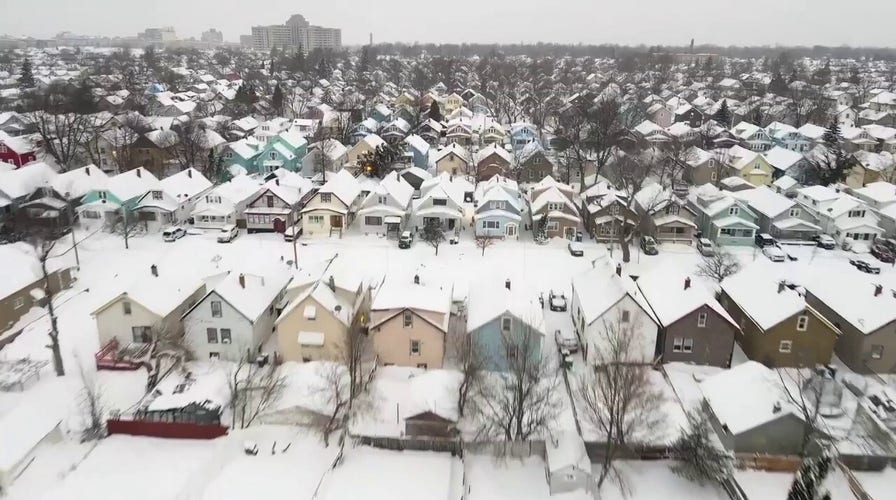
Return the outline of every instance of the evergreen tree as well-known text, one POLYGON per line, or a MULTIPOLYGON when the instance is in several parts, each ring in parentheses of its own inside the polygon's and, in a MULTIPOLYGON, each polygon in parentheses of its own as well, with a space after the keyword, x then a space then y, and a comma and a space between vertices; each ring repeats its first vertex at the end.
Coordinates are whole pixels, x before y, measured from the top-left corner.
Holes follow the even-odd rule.
POLYGON ((777 72, 772 79, 769 85, 769 91, 774 94, 781 96, 785 95, 789 89, 786 81, 781 73, 777 72))
POLYGON ((786 500, 831 500, 831 494, 824 488, 823 483, 830 469, 832 459, 827 453, 817 457, 809 457, 802 463, 800 468, 795 477, 786 500))
POLYGON ((369 70, 370 58, 369 50, 369 46, 363 46, 361 50, 359 65, 358 69, 359 73, 367 72, 369 70))
POLYGON ((433 120, 437 122, 441 122, 443 117, 441 113, 439 103, 435 100, 433 100, 430 106, 428 117, 433 120))
POLYGON ((279 117, 283 115, 284 96, 283 92, 281 87, 278 82, 275 86, 271 100, 272 107, 279 117))
POLYGON ((304 54, 303 50, 300 46, 292 55, 289 59, 288 62, 287 70, 291 72, 296 73, 304 72, 306 63, 304 54))
POLYGON ((33 74, 32 65, 30 59, 26 57, 23 62, 21 67, 20 74, 19 85, 22 90, 30 89, 35 87, 35 82, 33 74))
POLYGON ((727 99, 723 99, 723 100, 717 112, 713 115, 713 119, 721 125, 725 127, 731 127, 731 116, 730 111, 727 104, 727 99))
POLYGON ((543 217, 537 221, 535 225, 534 236, 536 243, 542 244, 547 243, 548 239, 547 230, 547 217, 543 217))
POLYGON ((72 112, 83 115, 92 114, 98 111, 97 104, 93 94, 93 88, 87 79, 83 79, 78 85, 71 90, 70 101, 70 108, 72 112))
POLYGON ((818 182, 823 185, 828 185, 843 181, 847 176, 850 163, 849 157, 843 149, 842 145, 843 139, 839 126, 835 120, 833 120, 822 137, 823 154, 813 162, 816 172, 818 182))
POLYGON ((673 447, 681 461, 673 468, 673 472, 684 478, 702 485, 709 483, 720 483, 733 472, 733 457, 726 451, 717 447, 711 439, 712 431, 706 412, 700 409, 687 413, 688 427, 673 445, 673 447))

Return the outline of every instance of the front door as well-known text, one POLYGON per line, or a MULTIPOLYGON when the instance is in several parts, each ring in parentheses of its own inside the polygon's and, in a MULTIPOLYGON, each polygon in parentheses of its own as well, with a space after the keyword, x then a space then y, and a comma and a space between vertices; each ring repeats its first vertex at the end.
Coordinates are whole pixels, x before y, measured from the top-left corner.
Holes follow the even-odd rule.
POLYGON ((517 228, 516 224, 507 224, 505 228, 507 238, 508 237, 516 237, 517 233, 517 228))
POLYGON ((571 227, 566 227, 564 230, 564 237, 569 240, 574 240, 575 238, 575 228, 571 227))
POLYGON ((455 219, 448 219, 448 229, 450 230, 454 230, 456 221, 455 219))
POLYGON ((273 228, 275 232, 279 233, 283 233, 286 229, 286 225, 285 221, 279 218, 274 218, 273 221, 273 228))
POLYGON ((331 228, 341 229, 343 225, 343 219, 341 215, 332 215, 334 216, 330 216, 330 224, 331 228))

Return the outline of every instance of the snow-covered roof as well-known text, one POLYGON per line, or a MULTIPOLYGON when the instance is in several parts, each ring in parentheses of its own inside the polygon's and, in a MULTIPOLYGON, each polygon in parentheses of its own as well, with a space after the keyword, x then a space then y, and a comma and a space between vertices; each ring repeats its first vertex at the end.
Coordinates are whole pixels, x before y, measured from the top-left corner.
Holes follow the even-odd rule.
POLYGON ((767 162, 775 168, 782 171, 785 171, 804 158, 801 154, 796 152, 779 146, 775 146, 770 150, 764 153, 763 154, 767 162))
POLYGON ((41 383, 25 392, 10 411, 0 414, 0 470, 4 475, 18 471, 22 462, 30 456, 35 447, 45 439, 67 416, 65 405, 61 403, 65 399, 59 390, 60 384, 41 383))
POLYGON ((406 281, 394 279, 388 279, 376 290, 371 306, 371 310, 412 309, 442 313, 447 315, 450 310, 452 295, 452 285, 445 283, 427 283, 426 280, 421 280, 421 284, 416 284, 411 281, 406 281))
POLYGON ((883 205, 891 203, 896 203, 896 185, 883 181, 880 181, 867 184, 863 187, 855 190, 855 193, 863 198, 873 201, 879 205, 883 205))
POLYGON ((117 198, 123 202, 144 194, 149 191, 159 189, 160 183, 158 179, 150 172, 141 166, 137 168, 121 173, 110 178, 105 189, 114 194, 117 198))
POLYGON ((343 169, 335 173, 330 175, 326 183, 320 188, 319 193, 330 193, 334 195, 347 206, 351 206, 354 201, 359 195, 361 191, 358 180, 347 171, 343 169))
POLYGON ((803 284, 807 290, 862 333, 868 334, 896 321, 896 280, 886 274, 870 278, 864 274, 852 272, 829 272, 809 275, 807 281, 803 284), (883 289, 879 295, 874 295, 877 284, 883 289))
POLYGON ((251 142, 246 139, 241 139, 239 140, 228 144, 228 148, 243 159, 250 159, 261 152, 257 149, 254 141, 251 142))
POLYGON ((586 324, 590 324, 599 318, 616 303, 627 295, 631 296, 644 310, 652 319, 656 320, 643 296, 638 289, 634 281, 624 273, 620 276, 616 274, 616 263, 604 253, 595 260, 593 268, 574 277, 572 281, 573 289, 580 299, 583 316, 586 324))
POLYGON ((768 269, 763 262, 759 262, 722 281, 721 288, 761 329, 767 330, 790 318, 806 309, 806 302, 798 292, 780 284, 781 280, 773 271, 768 269))
POLYGON ((32 247, 25 243, 15 243, 13 244, 0 245, 0 266, 0 298, 4 298, 11 294, 36 281, 41 276, 40 265, 32 247))
POLYGON ((502 315, 509 313, 528 324, 532 329, 545 334, 543 309, 536 295, 516 290, 507 290, 503 282, 489 282, 482 280, 471 284, 469 291, 467 306, 467 331, 472 331, 502 315))
POLYGON ((123 298, 133 300, 158 316, 163 317, 174 311, 179 306, 191 295, 204 286, 204 281, 194 272, 175 267, 173 262, 171 266, 157 265, 158 276, 149 275, 148 269, 131 283, 125 290, 95 310, 92 314, 96 315, 123 298))
POLYGON ((700 388, 713 413, 722 425, 726 426, 733 435, 738 435, 784 416, 790 415, 800 418, 800 414, 786 396, 781 381, 772 370, 755 361, 748 361, 730 369, 709 377, 700 384, 700 388))
POLYGON ((404 142, 414 149, 421 153, 427 153, 430 147, 428 143, 420 136, 415 134, 411 134, 404 138, 404 142))
POLYGON ((187 366, 190 370, 187 375, 181 376, 177 372, 173 372, 159 382, 153 390, 155 397, 146 404, 145 409, 151 411, 163 411, 184 408, 192 404, 197 404, 212 409, 220 409, 225 407, 228 403, 230 391, 228 383, 229 379, 225 365, 220 366, 210 363, 193 363, 187 366))
POLYGON ((456 143, 452 143, 447 146, 435 152, 432 156, 432 161, 437 163, 448 156, 454 154, 462 160, 466 162, 470 162, 470 154, 464 147, 456 143))
POLYGON ((268 269, 262 274, 232 271, 218 283, 206 296, 215 293, 251 322, 255 322, 274 302, 290 281, 292 276, 279 270, 268 269))
POLYGON ((7 148, 20 155, 34 151, 34 149, 27 141, 20 137, 9 136, 6 132, 0 130, 0 143, 3 143, 7 148))
POLYGON ((45 163, 41 162, 26 165, 12 171, 0 172, 0 193, 4 194, 12 200, 27 196, 41 187, 46 187, 50 186, 57 173, 45 163))
POLYGON ((88 165, 59 174, 51 180, 51 186, 58 193, 68 199, 78 199, 92 191, 96 191, 105 189, 109 178, 107 174, 93 164, 88 165))
POLYGON ((786 191, 790 189, 799 184, 797 180, 787 175, 783 175, 777 179, 773 182, 773 186, 782 190, 782 191, 786 191))
POLYGON ((798 132, 804 136, 812 140, 820 140, 827 130, 823 127, 811 123, 807 123, 797 129, 798 132))
POLYGON ((736 323, 726 311, 696 277, 692 276, 670 267, 658 267, 654 271, 640 276, 636 284, 660 322, 661 326, 668 327, 680 319, 703 306, 707 306, 716 312, 733 326, 737 327, 736 323))
POLYGON ((217 186, 208 194, 219 196, 235 204, 245 201, 253 197, 261 188, 259 181, 249 176, 242 175, 236 177, 225 183, 217 186))
POLYGON ((179 201, 189 199, 212 187, 212 183, 199 171, 192 167, 172 175, 160 181, 162 189, 166 194, 179 201))
POLYGON ((570 467, 586 473, 590 474, 591 470, 591 463, 583 439, 578 433, 573 430, 568 429, 559 432, 555 437, 546 439, 545 445, 546 449, 545 459, 548 470, 552 473, 561 471, 570 467))
POLYGON ((801 188, 797 191, 800 196, 805 197, 820 202, 836 200, 842 196, 842 194, 829 187, 820 185, 815 185, 801 188))
POLYGON ((733 196, 745 202, 751 209, 769 217, 774 218, 791 208, 796 204, 793 200, 777 193, 767 186, 761 186, 756 188, 739 191, 732 193, 733 196))
POLYGON ((504 148, 495 144, 491 144, 481 149, 474 154, 474 162, 478 164, 483 160, 494 154, 496 154, 509 164, 512 163, 512 158, 511 153, 504 148))

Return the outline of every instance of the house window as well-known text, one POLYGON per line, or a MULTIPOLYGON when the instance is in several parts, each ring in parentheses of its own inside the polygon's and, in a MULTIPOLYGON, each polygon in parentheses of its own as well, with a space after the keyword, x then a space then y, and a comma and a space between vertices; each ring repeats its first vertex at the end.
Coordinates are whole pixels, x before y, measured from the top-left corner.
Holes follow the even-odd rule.
POLYGON ((673 346, 672 351, 675 353, 682 352, 683 346, 683 339, 679 337, 675 337, 673 341, 673 346))
POLYGON ((432 201, 433 206, 447 206, 447 199, 443 199, 435 198, 432 201))
POLYGON ((564 208, 562 203, 549 203, 548 202, 547 207, 549 211, 560 211, 564 208))
POLYGON ((809 317, 805 315, 802 315, 797 318, 797 325, 796 327, 797 331, 806 331, 807 329, 809 317))
POLYGON ((145 326, 137 326, 132 328, 132 335, 134 342, 139 343, 147 343, 151 341, 151 327, 145 326))
POLYGON ((332 200, 332 194, 330 193, 321 193, 320 195, 320 199, 321 203, 330 203, 332 200))
POLYGON ((315 224, 319 225, 323 223, 324 218, 323 216, 315 215, 311 215, 307 217, 310 224, 315 224))
POLYGON ((378 198, 378 203, 381 204, 386 204, 387 202, 387 196, 383 195, 379 195, 378 198))
POLYGON ((870 352, 871 359, 877 360, 882 358, 884 347, 883 345, 872 345, 870 352))
POLYGON ((126 315, 131 315, 132 313, 131 303, 126 301, 122 303, 123 309, 123 314, 126 315))
POLYGON ((492 203, 492 208, 495 209, 504 210, 506 205, 504 201, 495 201, 493 202, 492 203))
POLYGON ((739 215, 739 207, 730 207, 728 210, 728 215, 731 216, 735 216, 739 215))
POLYGON ((274 196, 272 195, 267 195, 266 198, 266 205, 269 209, 270 208, 274 207, 274 196))
POLYGON ((699 313, 698 316, 697 320, 697 324, 698 328, 704 328, 706 327, 707 319, 707 313, 699 313))
POLYGON ((209 203, 216 204, 220 204, 221 202, 221 197, 216 195, 209 195, 211 196, 206 196, 206 202, 209 203))
POLYGON ((546 225, 546 230, 549 231, 558 231, 559 229, 559 223, 556 221, 549 221, 546 225))
POLYGON ((848 217, 851 218, 860 218, 864 217, 866 213, 865 210, 850 210, 848 213, 848 217))
POLYGON ((381 226, 382 224, 382 217, 376 216, 366 216, 365 219, 365 225, 374 226, 381 226))
POLYGON ((419 356, 421 353, 421 342, 417 340, 411 340, 410 343, 410 354, 413 356, 419 356))
POLYGON ((156 190, 152 191, 152 199, 155 200, 162 200, 163 198, 163 196, 162 191, 161 191, 156 190))
POLYGON ((217 344, 218 342, 218 333, 216 328, 207 328, 207 340, 209 344, 217 344))
POLYGON ((413 315, 411 311, 406 310, 403 314, 403 325, 405 328, 412 327, 413 325, 413 315))
POLYGON ((623 310, 621 314, 621 320, 624 324, 625 323, 629 322, 630 318, 630 314, 628 310, 623 310))
POLYGON ((618 215, 619 211, 619 206, 614 204, 609 207, 609 213, 612 215, 618 215))
POLYGON ((18 309, 22 307, 23 307, 25 302, 24 297, 16 297, 14 301, 14 309, 18 309))
POLYGON ((712 171, 710 175, 711 181, 717 181, 718 177, 717 173, 716 171, 712 171))
POLYGON ((108 193, 104 191, 99 191, 97 194, 98 198, 101 200, 107 200, 108 198, 108 193))
POLYGON ((220 330, 221 338, 221 343, 226 344, 230 344, 231 342, 231 331, 232 330, 223 328, 220 330))
POLYGON ((482 222, 482 228, 485 229, 499 229, 500 225, 499 221, 485 220, 483 221, 482 222))
POLYGON ((233 158, 233 154, 231 151, 227 151, 224 156, 225 159, 229 160, 233 158))
POLYGON ((684 339, 683 348, 683 352, 688 353, 689 353, 693 352, 693 348, 694 342, 692 338, 686 338, 688 339, 684 339))
POLYGON ((510 332, 511 330, 512 322, 512 318, 508 317, 502 317, 501 320, 501 328, 502 332, 510 332))
POLYGON ((793 217, 795 218, 800 217, 802 211, 798 208, 791 208, 789 211, 789 217, 793 217))
POLYGON ((211 301, 210 304, 212 317, 218 318, 222 317, 222 305, 220 301, 211 301))
POLYGON ((216 360, 220 358, 220 354, 217 352, 209 352, 209 359, 212 360, 216 360))
POLYGON ((779 352, 784 353, 790 353, 792 349, 792 341, 784 340, 779 342, 779 352))
POLYGON ((277 158, 277 153, 275 152, 270 152, 269 155, 269 159, 272 160, 276 160, 277 158))

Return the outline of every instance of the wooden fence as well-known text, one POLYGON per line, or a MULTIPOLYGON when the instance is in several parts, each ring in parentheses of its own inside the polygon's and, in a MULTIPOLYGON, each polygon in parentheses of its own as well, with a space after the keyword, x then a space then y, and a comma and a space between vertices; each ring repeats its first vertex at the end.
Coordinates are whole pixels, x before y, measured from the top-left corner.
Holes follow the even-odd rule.
POLYGON ((137 420, 125 420, 116 418, 107 420, 108 434, 122 434, 165 438, 188 439, 212 439, 226 435, 229 428, 224 426, 181 422, 168 422, 137 420))

